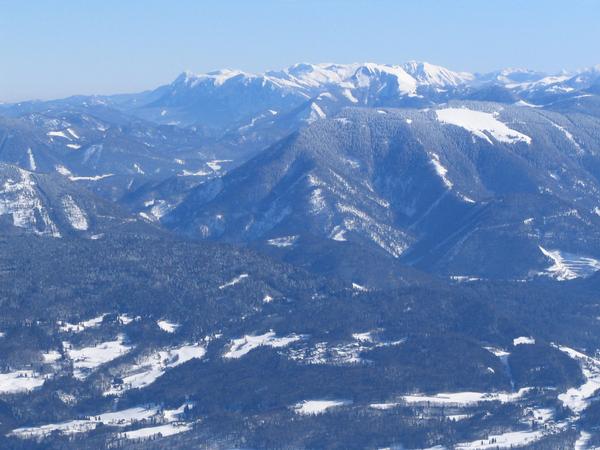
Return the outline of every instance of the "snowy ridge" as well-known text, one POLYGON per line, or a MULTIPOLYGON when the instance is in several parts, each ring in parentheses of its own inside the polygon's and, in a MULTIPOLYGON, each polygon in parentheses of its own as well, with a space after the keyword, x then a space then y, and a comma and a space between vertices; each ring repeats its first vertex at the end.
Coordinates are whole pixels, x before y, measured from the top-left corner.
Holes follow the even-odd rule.
POLYGON ((67 218, 73 229, 80 231, 84 231, 88 229, 89 225, 88 218, 84 211, 76 204, 74 200, 70 195, 65 195, 62 200, 64 211, 67 218))
POLYGON ((12 222, 15 227, 22 228, 35 234, 56 237, 62 237, 56 225, 51 219, 49 213, 45 207, 38 193, 36 182, 32 173, 22 169, 15 168, 11 171, 11 175, 0 179, 0 216, 8 214, 12 216, 12 222))

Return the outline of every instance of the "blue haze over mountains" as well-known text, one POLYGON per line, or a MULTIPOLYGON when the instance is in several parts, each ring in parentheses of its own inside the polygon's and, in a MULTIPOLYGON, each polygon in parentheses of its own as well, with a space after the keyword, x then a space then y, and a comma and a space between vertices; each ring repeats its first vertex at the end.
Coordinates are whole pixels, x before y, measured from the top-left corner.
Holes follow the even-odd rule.
POLYGON ((400 64, 299 64, 256 75, 229 69, 204 74, 182 73, 174 82, 146 92, 109 96, 83 96, 0 105, 0 444, 6 448, 499 448, 592 448, 599 445, 600 333, 598 294, 600 263, 600 66, 555 75, 514 68, 486 74, 457 73, 429 63, 411 62, 400 64))

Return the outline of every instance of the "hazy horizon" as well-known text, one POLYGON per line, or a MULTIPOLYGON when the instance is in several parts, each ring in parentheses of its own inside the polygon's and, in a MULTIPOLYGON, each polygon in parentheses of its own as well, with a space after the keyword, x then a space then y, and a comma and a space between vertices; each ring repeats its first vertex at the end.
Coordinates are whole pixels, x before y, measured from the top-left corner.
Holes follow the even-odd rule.
POLYGON ((413 5, 389 0, 368 1, 264 0, 250 3, 237 0, 201 3, 185 0, 172 4, 161 0, 121 2, 114 0, 80 3, 73 0, 64 0, 57 4, 43 0, 21 3, 0 0, 0 5, 5 12, 0 19, 0 38, 9 44, 0 49, 4 68, 0 74, 0 102, 61 98, 76 95, 129 93, 151 89, 169 82, 186 69, 198 73, 227 68, 256 72, 282 68, 298 62, 325 62, 346 63, 367 61, 385 64, 397 64, 410 60, 425 61, 455 70, 484 73, 508 67, 516 67, 555 73, 564 70, 576 70, 599 64, 587 50, 592 42, 600 41, 600 31, 594 22, 600 15, 600 4, 589 0, 571 2, 568 13, 575 19, 564 22, 564 2, 533 0, 524 5, 514 0, 492 3, 467 0, 445 3, 426 0, 413 5))

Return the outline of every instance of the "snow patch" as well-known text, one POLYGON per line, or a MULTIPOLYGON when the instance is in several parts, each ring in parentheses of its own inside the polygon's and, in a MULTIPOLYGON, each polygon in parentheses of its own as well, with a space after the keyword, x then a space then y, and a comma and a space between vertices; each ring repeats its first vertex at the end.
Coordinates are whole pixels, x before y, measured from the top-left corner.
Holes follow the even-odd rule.
POLYGON ((579 362, 583 374, 586 380, 581 386, 568 389, 565 393, 560 394, 558 398, 563 404, 577 414, 579 414, 588 407, 592 400, 600 390, 600 360, 588 356, 571 348, 563 346, 558 346, 558 349, 565 353, 573 359, 579 362))
POLYGON ((37 169, 37 167, 33 153, 31 148, 28 148, 27 151, 29 162, 30 170, 32 171, 36 171, 37 169))
POLYGON ((0 373, 0 394, 12 394, 31 391, 42 386, 45 381, 44 377, 37 373, 31 370, 20 370, 8 373, 0 373))
POLYGON ((111 361, 129 352, 133 348, 124 344, 125 339, 123 335, 119 335, 116 340, 112 341, 103 342, 90 347, 86 347, 74 350, 68 342, 63 343, 67 356, 73 361, 73 376, 79 380, 83 380, 89 376, 93 371, 102 365, 111 361))
POLYGON ((224 358, 235 359, 242 357, 251 351, 259 347, 264 346, 275 348, 285 347, 294 342, 301 340, 303 338, 298 335, 291 335, 278 338, 273 330, 261 335, 247 335, 241 338, 232 340, 230 344, 229 349, 223 356, 224 358))
POLYGON ((530 137, 524 134, 510 128, 505 124, 497 119, 495 114, 472 110, 465 108, 448 108, 436 110, 437 118, 440 122, 457 126, 465 129, 480 138, 485 140, 491 144, 493 144, 488 134, 500 142, 512 144, 523 142, 529 145, 532 141, 530 137))
POLYGON ((179 423, 177 424, 168 424, 138 429, 121 433, 119 436, 126 439, 132 440, 136 439, 143 440, 149 439, 157 436, 166 437, 185 432, 191 430, 191 424, 179 423))
POLYGON ((524 345, 533 345, 536 343, 535 339, 531 337, 522 336, 517 338, 513 339, 513 346, 524 345))
POLYGON ((444 184, 448 189, 452 189, 453 184, 447 176, 448 170, 441 164, 439 156, 435 153, 430 154, 432 158, 430 161, 439 177, 441 178, 444 184))
POLYGON ((589 277, 600 269, 600 261, 590 257, 582 256, 556 250, 548 250, 539 246, 540 251, 547 257, 552 260, 553 264, 543 272, 538 274, 554 278, 559 281, 564 281, 589 277))
POLYGON ((486 402, 497 401, 503 403, 512 402, 521 398, 531 389, 529 388, 521 388, 518 392, 510 393, 491 393, 471 392, 441 393, 434 395, 406 395, 402 397, 405 402, 411 404, 424 404, 445 405, 468 406, 475 405, 479 403, 486 402))
POLYGON ((87 216, 83 210, 78 206, 70 195, 67 195, 62 198, 62 203, 64 212, 67 219, 72 227, 76 230, 83 231, 88 230, 89 224, 87 216))
POLYGON ((316 415, 321 414, 332 408, 339 407, 351 404, 353 402, 346 400, 305 400, 296 404, 292 408, 295 413, 302 415, 316 415))
POLYGON ((104 317, 108 314, 102 314, 102 315, 74 324, 66 322, 59 322, 59 330, 63 332, 69 332, 78 333, 84 331, 85 329, 98 327, 103 321, 104 317))
POLYGON ((269 239, 267 242, 269 245, 281 248, 290 247, 294 245, 298 239, 300 237, 297 235, 293 235, 289 236, 286 236, 277 238, 269 239))
POLYGON ((156 323, 161 330, 168 333, 173 333, 178 329, 180 325, 174 322, 172 322, 165 320, 158 320, 156 323))
POLYGON ((219 286, 220 291, 221 290, 239 283, 246 278, 250 277, 247 273, 243 273, 238 276, 235 277, 231 280, 219 286))
POLYGON ((104 396, 111 395, 121 395, 125 392, 132 389, 141 389, 146 387, 153 383, 164 374, 167 370, 183 364, 193 359, 202 359, 206 353, 205 347, 200 343, 187 344, 158 351, 155 351, 138 358, 134 364, 126 366, 119 371, 119 376, 120 382, 112 384, 110 388, 104 392, 104 396))

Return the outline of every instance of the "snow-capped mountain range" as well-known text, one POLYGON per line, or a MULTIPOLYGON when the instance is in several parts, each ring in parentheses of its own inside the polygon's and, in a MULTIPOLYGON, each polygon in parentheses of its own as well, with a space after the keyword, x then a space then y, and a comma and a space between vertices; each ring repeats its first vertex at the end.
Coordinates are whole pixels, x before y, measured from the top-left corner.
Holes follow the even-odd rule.
POLYGON ((590 448, 600 445, 600 302, 600 67, 570 73, 546 74, 524 69, 508 69, 486 74, 457 72, 427 63, 411 62, 403 64, 300 64, 258 75, 227 69, 205 74, 184 73, 171 83, 148 92, 111 96, 81 96, 52 101, 0 105, 0 447, 77 449, 302 448, 590 448))

